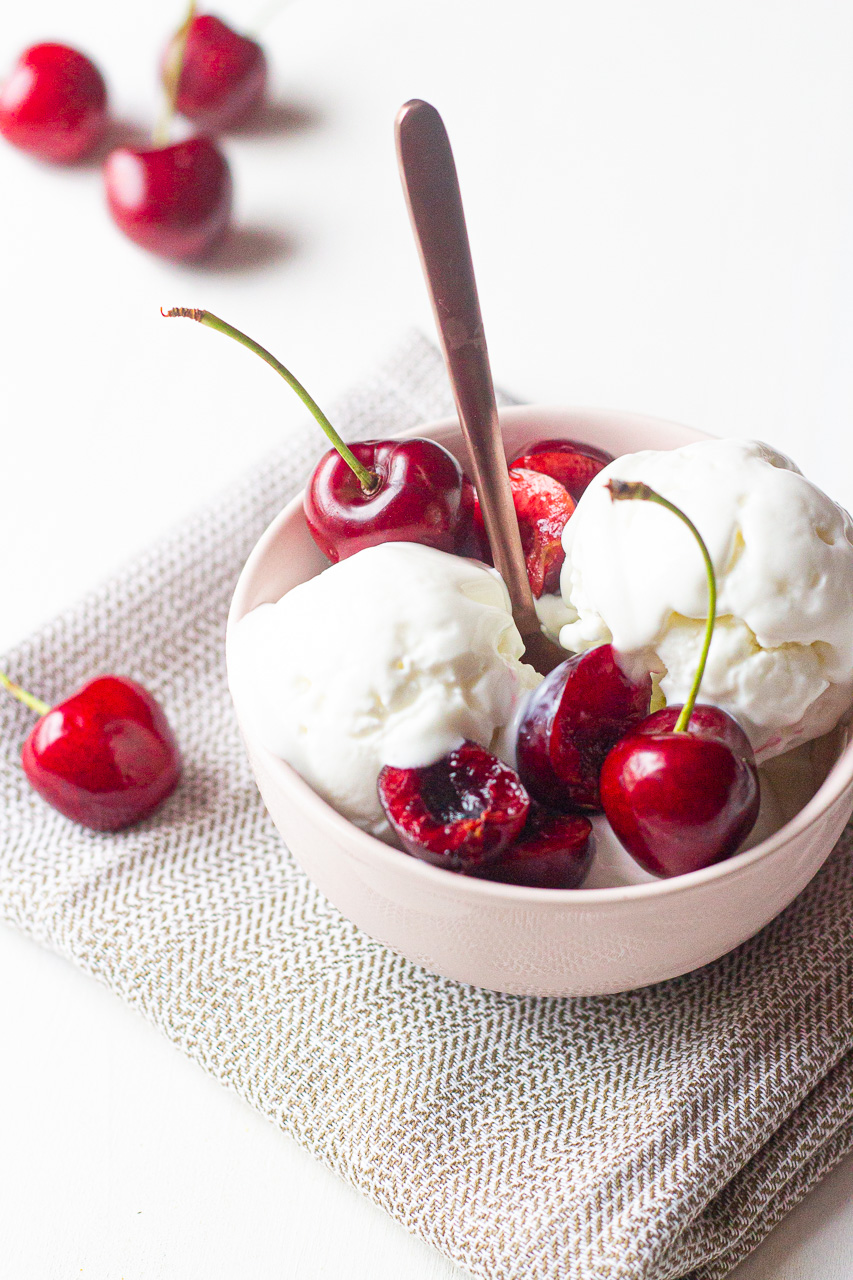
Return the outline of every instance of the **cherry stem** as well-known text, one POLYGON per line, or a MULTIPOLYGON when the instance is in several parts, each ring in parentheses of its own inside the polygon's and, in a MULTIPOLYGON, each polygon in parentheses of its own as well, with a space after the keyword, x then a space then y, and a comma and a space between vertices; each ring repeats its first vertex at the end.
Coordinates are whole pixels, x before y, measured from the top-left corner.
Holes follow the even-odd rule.
POLYGON ((50 706, 13 682, 0 671, 0 685, 26 706, 41 716, 45 715, 51 710, 50 706))
POLYGON ((356 476, 364 493, 368 495, 375 492, 380 483, 379 477, 359 461, 337 432, 321 409, 295 376, 268 351, 246 335, 210 312, 198 309, 179 307, 166 310, 161 309, 161 314, 167 318, 179 317, 192 319, 235 340, 256 354, 280 375, 296 393, 312 414, 334 447, 356 476))
POLYGON ((169 143, 172 120, 175 113, 180 81, 183 67, 188 36, 195 16, 196 0, 191 0, 184 20, 174 36, 166 58, 165 75, 165 99, 161 116, 151 138, 155 146, 164 147, 169 143))
POLYGON ((704 673, 716 619, 716 578, 711 558, 706 545, 697 528, 685 513, 674 504, 642 482, 626 482, 612 479, 606 486, 613 500, 638 500, 656 503, 676 515, 688 528, 696 540, 703 557, 708 585, 708 616, 700 659, 689 695, 678 716, 673 731, 682 732, 686 730, 694 707, 704 673))

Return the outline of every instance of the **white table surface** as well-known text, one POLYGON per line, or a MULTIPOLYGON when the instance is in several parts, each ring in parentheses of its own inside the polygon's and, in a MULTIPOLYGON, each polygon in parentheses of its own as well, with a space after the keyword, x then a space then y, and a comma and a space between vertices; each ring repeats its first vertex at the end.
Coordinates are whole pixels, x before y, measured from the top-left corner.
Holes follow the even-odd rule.
MULTIPOLYGON (((302 408, 273 375, 217 335, 159 317, 160 305, 204 305, 248 330, 290 364, 321 402, 329 405, 411 325, 432 326, 396 175, 391 126, 397 106, 413 95, 431 99, 446 117, 461 174, 494 367, 505 387, 532 400, 634 408, 726 434, 768 439, 847 506, 853 505, 853 80, 849 71, 853 10, 835 0, 723 0, 700 6, 673 0, 530 0, 521 6, 508 0, 294 0, 267 18, 262 32, 274 69, 274 101, 264 129, 226 142, 235 174, 238 234, 210 266, 177 268, 146 255, 119 236, 105 210, 97 165, 63 172, 0 146, 0 316, 3 584, 0 647, 10 646, 191 510, 302 418, 302 408)), ((107 991, 8 929, 0 929, 0 1274, 20 1280, 230 1280, 241 1277, 449 1280, 461 1271, 407 1234, 188 1061, 107 991)), ((162 40, 181 15, 167 0, 127 6, 100 0, 43 0, 5 7, 0 61, 39 39, 62 39, 91 52, 109 79, 116 116, 146 124, 157 112, 155 68, 162 40)), ((853 1237, 853 1161, 845 1162, 737 1271, 738 1280, 849 1280, 853 1237)), ((246 27, 257 19, 255 4, 224 0, 217 12, 246 27)))

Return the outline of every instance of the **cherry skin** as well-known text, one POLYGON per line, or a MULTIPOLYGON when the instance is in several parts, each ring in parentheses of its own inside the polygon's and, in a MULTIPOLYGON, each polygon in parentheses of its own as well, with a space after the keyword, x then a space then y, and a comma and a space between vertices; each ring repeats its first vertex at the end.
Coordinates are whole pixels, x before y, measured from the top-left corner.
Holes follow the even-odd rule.
POLYGON ((87 57, 70 47, 55 43, 42 43, 30 47, 22 54, 0 93, 0 133, 17 147, 50 161, 70 163, 80 159, 93 150, 104 135, 107 122, 107 95, 104 81, 99 71, 87 57))
POLYGON ((530 696, 518 729, 516 747, 519 775, 532 796, 543 805, 563 811, 600 809, 599 775, 605 758, 613 745, 648 714, 651 695, 651 678, 646 674, 634 680, 621 668, 611 645, 605 644, 566 660, 551 671, 530 696))
POLYGON ((594 476, 615 459, 611 454, 592 445, 577 441, 562 439, 550 439, 538 442, 528 447, 523 454, 516 458, 511 465, 541 472, 560 482, 568 491, 576 504, 594 476))
POLYGON ((104 168, 107 202, 114 220, 129 238, 144 248, 172 260, 196 259, 208 253, 226 231, 230 217, 232 188, 229 166, 214 142, 202 135, 167 146, 143 149, 119 148, 110 153, 104 168))
MULTIPOLYGON (((575 503, 563 485, 541 472, 513 466, 509 470, 510 486, 521 539, 528 579, 533 596, 538 599, 545 592, 556 592, 559 588, 560 573, 565 557, 562 542, 562 532, 575 507, 575 503)), ((475 539, 482 552, 479 558, 491 564, 493 560, 480 507, 476 500, 474 514, 475 539)))
POLYGON ((476 743, 468 741, 430 766, 406 769, 385 766, 378 777, 378 795, 390 824, 408 853, 446 869, 474 874, 493 861, 520 835, 526 821, 531 801, 514 770, 476 743))
POLYGON ((87 683, 68 699, 50 709, 35 723, 22 748, 22 764, 32 786, 46 801, 70 819, 96 830, 113 831, 126 827, 149 815, 175 789, 181 773, 180 751, 162 709, 149 692, 130 679, 104 675, 87 683))
POLYGON ((746 735, 734 719, 718 707, 696 704, 684 731, 673 732, 681 707, 668 707, 649 716, 613 747, 602 767, 600 784, 603 809, 617 837, 641 866, 654 875, 671 877, 711 865, 733 854, 755 824, 759 808, 759 786, 752 748, 746 735))
POLYGON ((576 814, 556 813, 533 803, 520 837, 482 871, 478 873, 481 878, 530 887, 568 889, 578 888, 589 870, 594 850, 591 822, 586 817, 576 814))
POLYGON ((368 493, 336 449, 329 450, 319 461, 306 488, 304 503, 305 519, 317 545, 333 563, 386 540, 416 542, 453 553, 469 532, 473 516, 473 489, 467 485, 459 464, 447 450, 434 441, 419 438, 407 440, 378 440, 355 443, 349 446, 358 461, 379 479, 376 489, 368 493))
MULTIPOLYGON (((266 89, 267 67, 264 51, 257 42, 234 31, 211 13, 194 16, 187 34, 176 100, 176 109, 206 132, 216 132, 233 127, 247 119, 262 101, 266 89)), ((175 48, 176 36, 166 50, 163 62, 164 79, 175 48)))

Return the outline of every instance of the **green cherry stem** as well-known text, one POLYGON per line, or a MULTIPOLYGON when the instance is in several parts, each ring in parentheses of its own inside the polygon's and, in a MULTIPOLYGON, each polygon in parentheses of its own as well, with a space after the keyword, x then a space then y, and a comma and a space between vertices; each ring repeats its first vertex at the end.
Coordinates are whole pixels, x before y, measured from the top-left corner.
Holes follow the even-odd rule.
POLYGON ((704 673, 716 618, 716 578, 711 558, 706 545, 697 528, 685 513, 674 504, 642 482, 630 482, 612 480, 606 485, 612 500, 638 500, 656 503, 676 515, 687 527, 693 535, 703 556, 708 584, 708 616, 700 659, 689 695, 674 725, 674 732, 684 732, 687 728, 689 719, 694 707, 704 673))
POLYGON ((337 432, 321 409, 307 391, 289 370, 268 351, 246 335, 209 311, 190 308, 178 307, 167 310, 161 309, 161 314, 167 318, 179 317, 192 319, 235 340, 262 359, 281 376, 296 393, 312 414, 334 447, 356 476, 364 493, 368 495, 376 491, 380 482, 378 476, 358 460, 337 432))
POLYGON ((190 0, 189 7, 183 22, 174 37, 166 58, 165 75, 165 98, 162 113, 153 134, 152 140, 155 146, 164 147, 168 145, 173 117, 175 113, 178 93, 189 32, 195 16, 196 0, 190 0))
POLYGON ((0 685, 26 706, 40 716, 46 715, 51 709, 51 707, 13 682, 4 674, 0 671, 0 685))

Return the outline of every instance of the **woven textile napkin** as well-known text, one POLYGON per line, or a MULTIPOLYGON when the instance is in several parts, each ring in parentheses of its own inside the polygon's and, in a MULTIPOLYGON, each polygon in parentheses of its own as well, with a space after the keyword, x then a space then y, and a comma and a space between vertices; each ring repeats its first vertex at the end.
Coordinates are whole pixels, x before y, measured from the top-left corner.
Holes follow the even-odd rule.
MULTIPOLYGON (((50 702, 90 675, 113 669, 138 677, 163 701, 185 751, 186 781, 153 819, 118 836, 92 834, 64 820, 34 796, 23 779, 17 751, 32 717, 8 698, 0 706, 4 803, 0 836, 0 909, 5 918, 105 982, 205 1067, 411 1230, 475 1275, 493 1280, 650 1280, 722 1278, 853 1144, 853 863, 848 835, 792 908, 735 953, 687 977, 625 995, 567 1000, 510 997, 435 978, 370 939, 341 917, 297 869, 263 810, 240 745, 225 683, 222 630, 237 573, 259 533, 299 486, 324 442, 308 424, 208 510, 5 659, 2 668, 50 702)), ((417 336, 336 415, 345 435, 380 435, 449 411, 449 394, 437 352, 417 336)))

